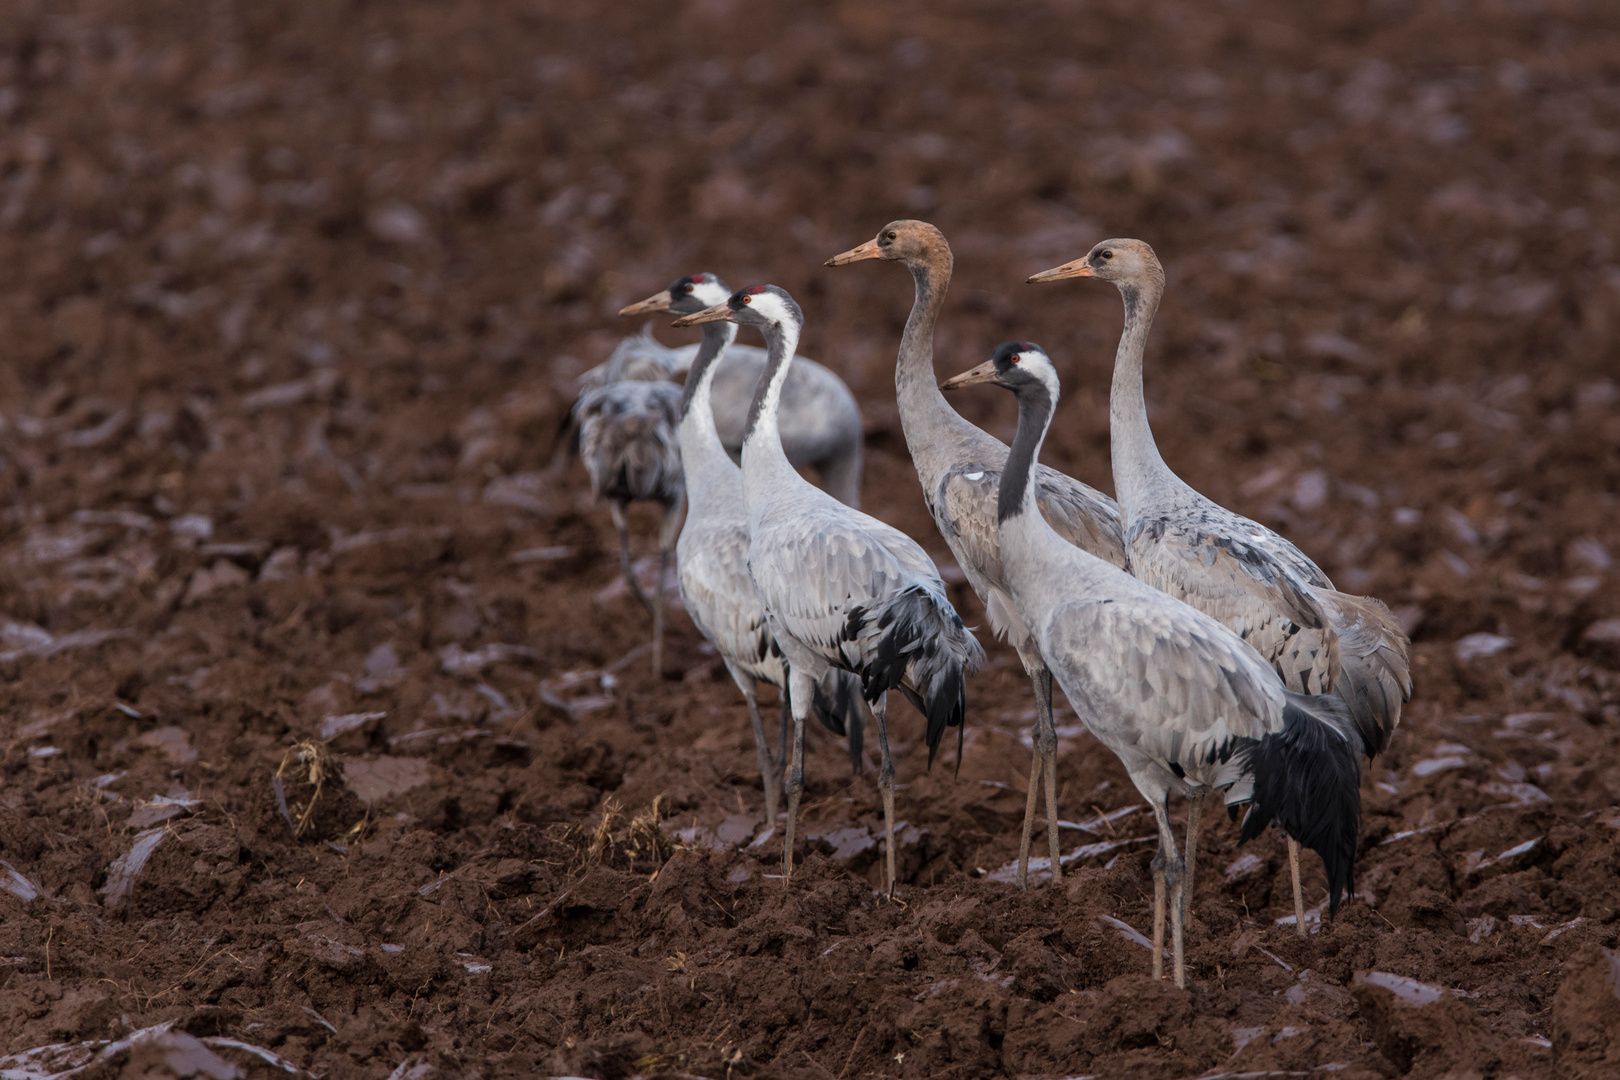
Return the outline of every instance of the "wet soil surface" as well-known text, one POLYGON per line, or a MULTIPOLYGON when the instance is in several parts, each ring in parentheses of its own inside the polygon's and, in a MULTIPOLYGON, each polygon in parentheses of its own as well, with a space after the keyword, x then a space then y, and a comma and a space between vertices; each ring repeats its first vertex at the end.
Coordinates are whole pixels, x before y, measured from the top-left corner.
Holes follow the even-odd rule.
MULTIPOLYGON (((1620 393, 1613 336, 1620 327, 1620 83, 1612 53, 1620 12, 1605 3, 1179 3, 905 4, 211 3, 20 0, 0 31, 0 1054, 70 1043, 5 1067, 136 1075, 434 1076, 1192 1076, 1330 1068, 1351 1076, 1613 1076, 1620 819, 1620 393), (1032 696, 1005 646, 971 683, 967 744, 928 769, 915 716, 893 709, 900 789, 899 899, 879 898, 878 791, 826 733, 811 733, 801 870, 784 889, 741 700, 678 610, 662 678, 647 670, 648 618, 617 578, 613 530, 575 464, 551 469, 551 438, 579 375, 628 331, 611 313, 687 271, 787 286, 808 312, 806 351, 845 376, 864 404, 869 442, 866 505, 951 565, 910 473, 889 376, 911 284, 894 266, 820 266, 901 215, 933 219, 954 242, 958 273, 936 351, 942 376, 978 363, 1005 338, 1039 340, 1059 362, 1066 392, 1047 460, 1108 491, 1107 379, 1121 314, 1113 290, 1082 282, 1028 289, 1021 280, 1116 234, 1146 237, 1166 261, 1170 288, 1149 356, 1148 394, 1165 458, 1199 489, 1288 533, 1345 588, 1385 598, 1414 634, 1416 693, 1390 751, 1367 770, 1357 895, 1328 921, 1319 865, 1306 861, 1312 936, 1292 933, 1284 851, 1273 833, 1240 850, 1225 820, 1204 831, 1185 991, 1148 979, 1150 819, 1115 760, 1059 708, 1065 882, 1020 893, 1009 882, 1029 760, 1032 696)), ((961 408, 1005 436, 1013 406, 988 389, 961 408)), ((952 594, 970 624, 985 616, 958 576, 952 594)))

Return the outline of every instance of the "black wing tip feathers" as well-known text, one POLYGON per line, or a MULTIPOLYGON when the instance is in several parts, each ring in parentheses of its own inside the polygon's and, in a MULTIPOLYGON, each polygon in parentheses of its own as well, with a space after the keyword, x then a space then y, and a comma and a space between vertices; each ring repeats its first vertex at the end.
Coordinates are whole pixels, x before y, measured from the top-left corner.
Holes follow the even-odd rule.
POLYGON ((859 731, 862 718, 859 713, 861 706, 858 695, 850 684, 850 680, 839 678, 830 689, 823 680, 816 683, 813 694, 812 709, 820 723, 828 730, 841 737, 848 735, 851 731, 859 731))
POLYGON ((926 720, 925 734, 930 768, 947 727, 962 727, 965 714, 965 675, 974 658, 973 651, 962 657, 951 645, 967 632, 953 609, 941 607, 925 589, 918 587, 903 592, 877 617, 881 633, 874 657, 860 673, 866 698, 873 703, 889 690, 900 690, 926 720))
POLYGON ((1253 838, 1275 819, 1283 833, 1321 855, 1328 880, 1330 915, 1336 915, 1344 894, 1353 890, 1354 865, 1360 836, 1360 749, 1336 726, 1317 714, 1344 710, 1338 699, 1290 694, 1283 710, 1284 730, 1266 735, 1247 746, 1254 777, 1254 799, 1240 831, 1240 844, 1253 838))

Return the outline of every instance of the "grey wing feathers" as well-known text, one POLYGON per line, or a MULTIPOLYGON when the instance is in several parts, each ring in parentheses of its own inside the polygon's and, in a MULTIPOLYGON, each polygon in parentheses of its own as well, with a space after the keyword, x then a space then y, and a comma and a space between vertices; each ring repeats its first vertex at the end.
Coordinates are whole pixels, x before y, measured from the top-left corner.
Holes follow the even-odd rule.
MULTIPOLYGON (((608 360, 585 372, 579 379, 581 395, 612 382, 623 381, 667 381, 681 369, 682 350, 673 350, 665 347, 652 336, 652 323, 645 323, 639 334, 623 338, 616 347, 608 360)), ((685 363, 688 367, 691 361, 687 356, 685 363)))
POLYGON ((1088 722, 1099 725, 1099 736, 1114 723, 1129 728, 1113 733, 1163 761, 1190 765, 1232 752, 1235 739, 1256 739, 1281 728, 1284 689, 1264 663, 1218 627, 1207 626, 1193 613, 1164 604, 1126 598, 1114 601, 1065 603, 1054 610, 1041 651, 1067 692, 1078 691, 1085 700, 1074 704, 1089 711, 1088 722))
MULTIPOLYGON (((971 567, 997 588, 1007 588, 1001 564, 997 501, 1002 468, 971 462, 955 466, 946 472, 929 504, 939 529, 963 567, 971 567)), ((1125 567, 1124 536, 1118 505, 1105 495, 1056 471, 1041 466, 1036 473, 1038 503, 1045 519, 1067 542, 1117 567, 1125 567)))
POLYGON ((1402 705, 1411 696, 1410 642, 1387 607, 1377 599, 1324 590, 1324 596, 1338 641, 1338 664, 1332 689, 1347 705, 1368 758, 1384 750, 1399 723, 1402 705))
POLYGON ((903 589, 911 575, 895 553, 834 521, 800 519, 787 528, 762 530, 753 537, 754 550, 768 549, 768 557, 750 556, 750 570, 766 605, 788 634, 821 652, 838 653, 852 643, 847 631, 851 609, 871 610, 903 589))
POLYGON ((1083 483, 1045 466, 1038 466, 1036 471, 1037 501, 1043 516, 1063 538, 1076 547, 1093 555, 1114 566, 1122 568, 1126 565, 1123 522, 1119 506, 1113 499, 1083 483))
MULTIPOLYGON (((1321 628, 1326 621, 1310 589, 1314 583, 1299 574, 1289 560, 1280 559, 1271 545, 1262 543, 1259 532, 1245 534, 1246 521, 1170 519, 1145 517, 1132 521, 1126 537, 1133 573, 1141 562, 1160 564, 1142 566, 1149 575, 1170 581, 1154 585, 1166 591, 1188 590, 1216 602, 1224 593, 1234 605, 1256 602, 1306 628, 1321 628), (1165 562, 1161 556, 1173 555, 1195 566, 1179 567, 1165 562)), ((1230 626, 1231 621, 1200 603, 1194 604, 1230 626)))
POLYGON ((621 381, 606 384, 581 396, 574 413, 579 427, 580 450, 597 496, 622 501, 650 500, 673 504, 683 497, 681 461, 676 432, 681 389, 668 382, 621 381))
MULTIPOLYGON (((745 527, 724 525, 691 534, 683 532, 678 548, 679 586, 684 606, 695 625, 732 667, 750 677, 786 689, 786 665, 782 649, 770 630, 765 609, 747 567, 748 539, 745 527)), ((813 710, 819 721, 835 734, 850 737, 852 755, 859 760, 864 719, 859 680, 835 667, 817 682, 813 710)))
POLYGON ((1126 536, 1132 575, 1187 603, 1231 629, 1276 668, 1290 688, 1304 692, 1324 692, 1330 684, 1337 664, 1335 640, 1316 590, 1273 553, 1224 522, 1143 517, 1132 521, 1126 536))
POLYGON ((931 756, 945 727, 961 725, 964 716, 963 673, 979 665, 984 653, 947 600, 938 572, 921 548, 899 531, 864 515, 855 523, 838 514, 805 514, 802 505, 784 528, 755 527, 750 569, 777 628, 838 666, 860 674, 867 700, 875 700, 889 689, 903 689, 928 719, 927 737, 931 756))
POLYGON ((1000 557, 1000 545, 996 506, 1001 470, 977 463, 960 464, 946 472, 928 502, 938 529, 961 566, 1000 590, 1007 587, 1000 557))
POLYGON ((1132 522, 1127 538, 1135 576, 1207 613, 1238 634, 1274 666, 1290 689, 1309 694, 1334 693, 1347 704, 1364 751, 1371 757, 1384 749, 1398 724, 1402 705, 1410 695, 1409 642, 1386 607, 1376 600, 1338 592, 1316 565, 1287 540, 1251 521, 1213 505, 1174 521, 1147 517, 1132 522))
POLYGON ((769 631, 765 609, 747 569, 748 540, 745 528, 709 531, 691 538, 683 534, 678 550, 679 582, 683 602, 694 623, 723 656, 748 672, 753 678, 780 686, 784 684, 782 652, 769 631))

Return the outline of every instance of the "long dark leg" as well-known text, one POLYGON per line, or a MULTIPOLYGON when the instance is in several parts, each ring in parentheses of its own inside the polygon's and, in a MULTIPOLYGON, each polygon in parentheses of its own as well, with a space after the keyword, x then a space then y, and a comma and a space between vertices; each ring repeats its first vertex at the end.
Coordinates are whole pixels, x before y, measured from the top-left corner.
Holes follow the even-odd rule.
POLYGON ((846 720, 846 734, 853 775, 859 776, 862 771, 864 762, 863 754, 865 715, 860 708, 849 710, 846 720))
POLYGON ((1162 952, 1165 909, 1169 907, 1174 978, 1178 987, 1185 986, 1184 931, 1182 912, 1185 863, 1177 849, 1173 830, 1169 820, 1166 795, 1164 800, 1154 800, 1154 810, 1159 830, 1160 848, 1153 861, 1155 885, 1154 950, 1154 978, 1162 978, 1162 952))
POLYGON ((765 806, 766 828, 774 827, 778 808, 781 783, 777 770, 777 760, 773 757, 767 739, 758 705, 756 689, 752 677, 735 669, 730 670, 745 699, 756 746, 757 758, 762 778, 765 806))
POLYGON ((1038 713, 1036 722, 1044 728, 1036 732, 1036 746, 1044 766, 1048 842, 1052 873, 1052 882, 1055 886, 1061 882, 1062 875, 1057 798, 1056 760, 1057 740, 1052 714, 1052 676, 1050 670, 1043 665, 1036 683, 1038 713))
POLYGON ((651 663, 654 676, 661 677, 663 673, 663 642, 665 618, 665 591, 664 586, 670 552, 666 549, 661 549, 659 555, 658 578, 653 597, 654 632, 651 663))
POLYGON ((1296 922, 1296 932, 1298 936, 1304 937, 1308 936, 1305 920, 1302 886, 1300 874, 1300 845, 1293 837, 1286 837, 1287 844, 1296 922))
POLYGON ((658 576, 655 588, 653 609, 654 621, 654 632, 652 664, 655 678, 663 675, 662 648, 665 624, 666 579, 672 553, 678 539, 685 504, 684 497, 661 505, 660 544, 658 576))
POLYGON ((1161 843, 1160 849, 1155 855, 1150 865, 1154 884, 1155 899, 1152 942, 1152 976, 1156 981, 1163 978, 1163 947, 1166 893, 1165 867, 1166 857, 1161 843))
POLYGON ((1042 758, 1036 753, 1032 756, 1026 801, 1026 811, 1021 835, 1016 882, 1017 887, 1021 890, 1027 888, 1027 876, 1033 824, 1042 776, 1042 758))
POLYGON ((1051 673, 1037 653, 1031 652, 1027 655, 1021 649, 1020 656, 1031 679, 1036 705, 1036 720, 1033 732, 1034 752, 1026 801, 1026 811, 1021 837, 1016 885, 1021 889, 1027 886, 1028 861, 1039 789, 1045 785, 1049 855, 1054 885, 1062 878, 1061 857, 1056 808, 1056 735, 1051 713, 1052 687, 1051 673))
POLYGON ((894 769, 886 729, 886 695, 871 704, 871 710, 876 720, 882 759, 879 777, 879 786, 883 802, 885 831, 887 891, 890 898, 894 895, 896 884, 896 852, 894 826, 894 769))
POLYGON ((776 757, 776 761, 785 761, 787 757, 787 749, 792 720, 792 711, 790 701, 790 694, 788 688, 783 688, 780 697, 780 723, 776 757))
POLYGON ((1203 804, 1209 789, 1200 787, 1193 789, 1189 795, 1186 848, 1184 857, 1185 871, 1183 886, 1183 895, 1182 916, 1184 923, 1189 913, 1193 895, 1198 842, 1203 804))
POLYGON ((811 709, 814 691, 814 680, 793 670, 789 677, 789 693, 793 717, 794 734, 789 769, 787 818, 784 839, 783 876, 785 886, 791 883, 797 815, 804 785, 804 739, 806 718, 811 709))
POLYGON ((629 588, 638 601, 651 612, 652 608, 651 601, 640 587, 633 570, 625 503, 615 501, 610 504, 611 517, 619 535, 621 572, 629 588))

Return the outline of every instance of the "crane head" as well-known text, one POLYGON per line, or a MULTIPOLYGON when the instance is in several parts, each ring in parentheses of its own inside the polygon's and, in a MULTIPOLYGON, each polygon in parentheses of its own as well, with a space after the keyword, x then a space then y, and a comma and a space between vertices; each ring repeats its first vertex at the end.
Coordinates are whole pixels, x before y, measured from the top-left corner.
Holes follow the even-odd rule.
POLYGON ((1141 240, 1118 238, 1103 241, 1095 246, 1086 256, 1031 276, 1027 279, 1027 283, 1045 283, 1074 278, 1092 277, 1111 282, 1122 287, 1143 285, 1151 280, 1162 286, 1163 270, 1152 248, 1141 240))
POLYGON ((942 386, 942 390, 953 390, 972 385, 991 383, 1019 392, 1025 388, 1040 385, 1047 389, 1053 401, 1057 398, 1058 382, 1055 367, 1046 352, 1037 343, 1025 342, 1006 342, 996 348, 990 360, 948 380, 942 386))
POLYGON ((731 290, 715 274, 705 272, 681 277, 664 290, 640 302, 624 307, 618 312, 622 316, 636 316, 668 311, 684 314, 694 313, 714 304, 723 302, 731 290))
POLYGON ((761 327, 791 323, 801 327, 803 320, 801 309, 785 290, 773 285, 754 285, 738 291, 722 304, 717 304, 696 313, 684 316, 671 325, 678 327, 687 327, 710 322, 725 321, 761 327))
POLYGON ((826 261, 826 266, 841 266, 868 259, 909 262, 937 260, 942 254, 949 259, 949 247, 940 231, 930 223, 911 219, 904 219, 890 222, 871 240, 826 261))

